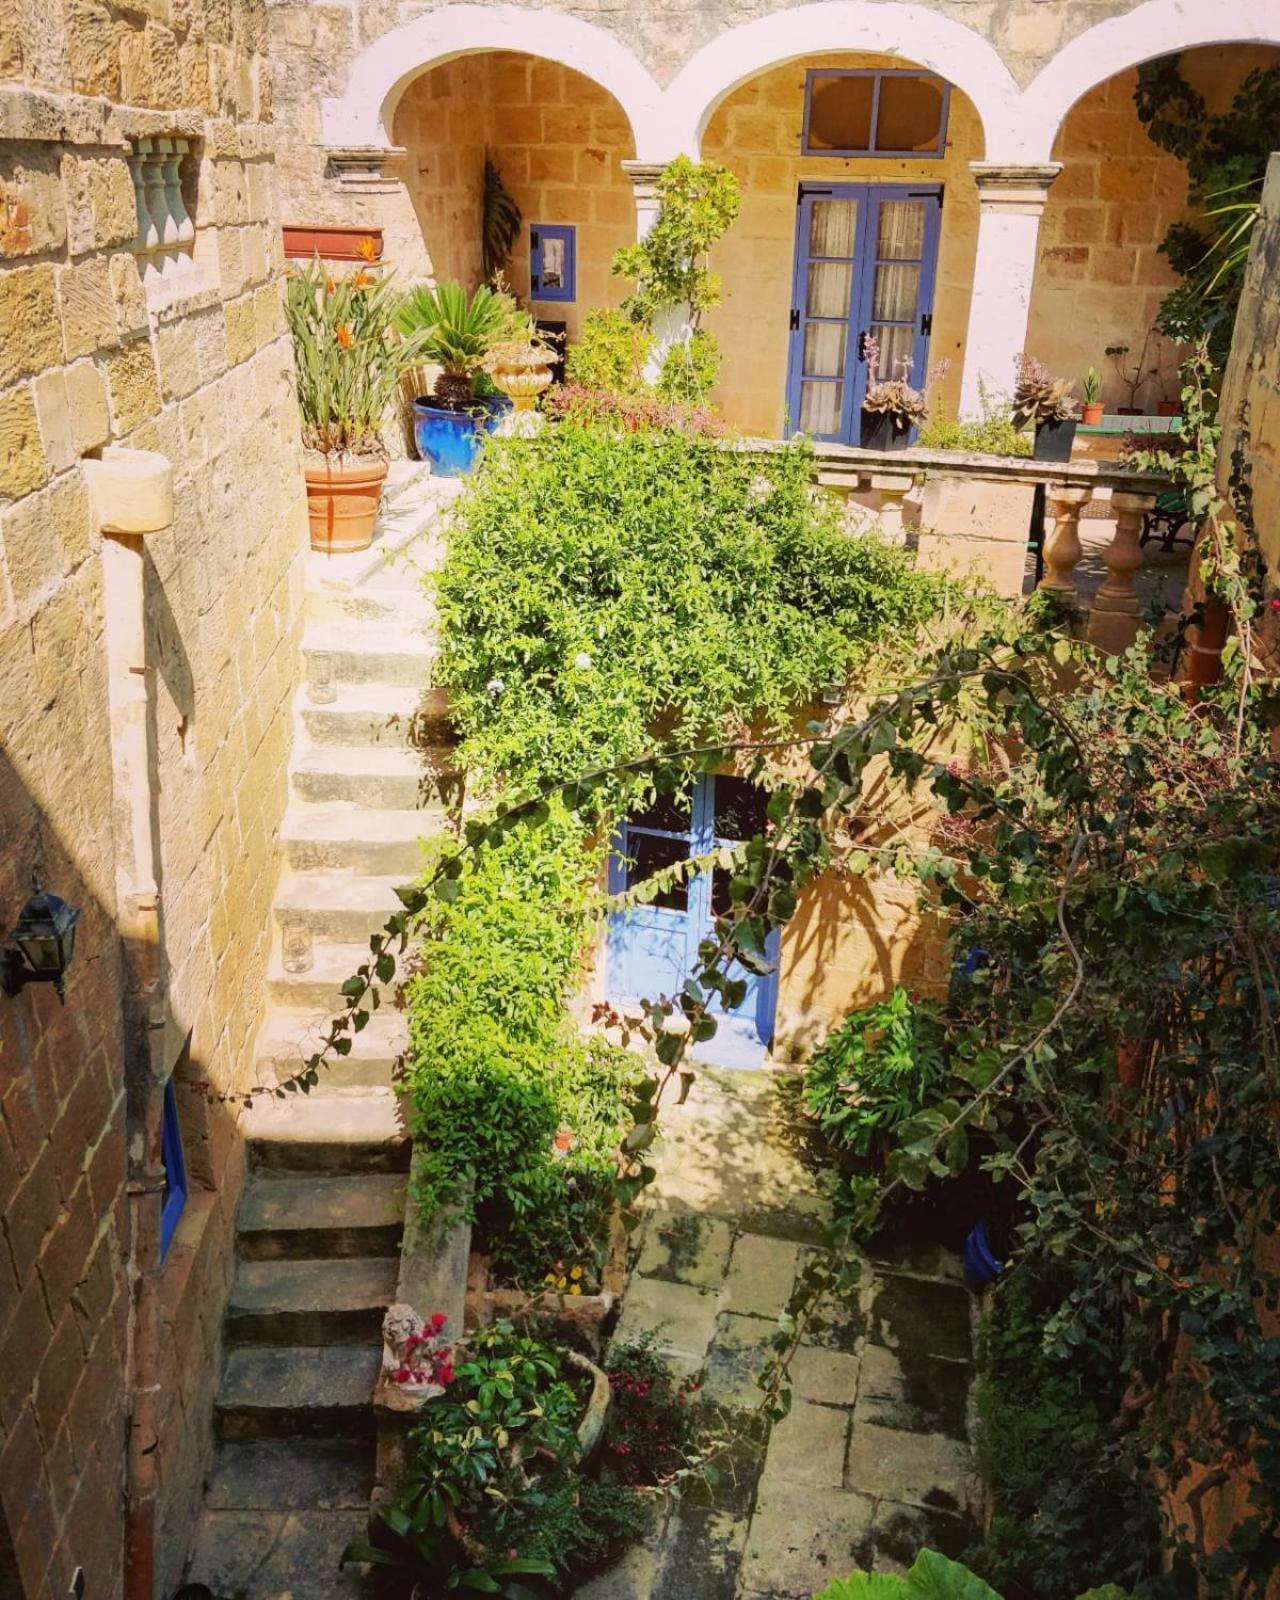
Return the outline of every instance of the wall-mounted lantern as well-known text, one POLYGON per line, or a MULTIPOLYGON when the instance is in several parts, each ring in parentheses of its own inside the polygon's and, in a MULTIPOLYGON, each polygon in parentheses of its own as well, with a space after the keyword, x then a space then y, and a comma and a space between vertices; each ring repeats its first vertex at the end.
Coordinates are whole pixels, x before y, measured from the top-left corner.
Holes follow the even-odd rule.
POLYGON ((54 895, 41 891, 32 896, 23 908, 11 936, 10 946, 0 954, 0 986, 7 995, 15 995, 30 983, 52 982, 60 1000, 65 1000, 64 978, 73 956, 76 924, 81 912, 54 895))

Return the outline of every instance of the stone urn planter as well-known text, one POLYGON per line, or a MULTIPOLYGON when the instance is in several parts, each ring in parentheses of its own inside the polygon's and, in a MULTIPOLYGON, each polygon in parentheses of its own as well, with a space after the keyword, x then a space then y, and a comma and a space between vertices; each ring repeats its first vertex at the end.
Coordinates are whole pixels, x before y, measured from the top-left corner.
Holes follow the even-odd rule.
POLYGON ((331 555, 360 551, 370 546, 388 465, 386 458, 322 455, 308 452, 304 462, 312 550, 331 555))

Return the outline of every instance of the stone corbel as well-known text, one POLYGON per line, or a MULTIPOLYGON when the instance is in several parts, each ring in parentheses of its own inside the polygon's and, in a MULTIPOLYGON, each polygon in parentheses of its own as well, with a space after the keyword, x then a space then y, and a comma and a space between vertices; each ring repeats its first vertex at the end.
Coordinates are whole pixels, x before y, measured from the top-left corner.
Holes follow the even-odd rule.
POLYGON ((326 176, 336 179, 338 189, 349 192, 372 193, 389 193, 398 186, 400 176, 393 170, 396 160, 405 154, 403 147, 381 146, 326 146, 326 176))
POLYGON ((1052 162, 1038 165, 970 162, 969 167, 977 188, 981 209, 1039 217, 1044 209, 1050 187, 1062 170, 1062 163, 1052 162))

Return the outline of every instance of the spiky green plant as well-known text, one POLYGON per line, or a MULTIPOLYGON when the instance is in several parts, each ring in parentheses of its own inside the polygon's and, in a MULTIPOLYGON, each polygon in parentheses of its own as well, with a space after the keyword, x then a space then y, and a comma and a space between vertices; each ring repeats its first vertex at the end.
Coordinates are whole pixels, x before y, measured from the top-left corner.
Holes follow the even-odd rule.
POLYGON ((486 153, 483 180, 482 215, 482 246, 483 268, 486 279, 491 279, 507 265, 523 220, 520 208, 505 186, 499 169, 486 153))
POLYGON ((326 454, 376 455, 385 453, 379 430, 403 372, 420 357, 417 338, 398 334, 395 324, 398 295, 390 279, 367 267, 338 278, 316 257, 309 266, 291 273, 287 283, 286 316, 294 342, 297 392, 305 447, 326 454))
POLYGON ((496 344, 531 332, 530 319, 520 311, 512 297, 482 284, 470 296, 457 280, 431 287, 420 284, 405 294, 395 319, 402 333, 418 342, 421 359, 442 369, 433 389, 433 397, 443 408, 462 409, 473 398, 475 376, 496 344))

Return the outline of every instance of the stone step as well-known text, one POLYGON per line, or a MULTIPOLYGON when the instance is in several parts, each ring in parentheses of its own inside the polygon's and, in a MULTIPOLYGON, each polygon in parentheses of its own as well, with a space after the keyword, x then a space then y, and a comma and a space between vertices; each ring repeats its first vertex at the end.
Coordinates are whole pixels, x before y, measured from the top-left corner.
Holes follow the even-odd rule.
POLYGON ((226 1310, 225 1333, 229 1345, 316 1346, 377 1343, 385 1308, 394 1301, 399 1267, 399 1255, 361 1259, 286 1259, 242 1261, 238 1268, 226 1310))
POLYGON ((295 801, 288 807, 280 830, 287 866, 303 872, 323 871, 397 875, 406 882, 418 877, 424 865, 420 841, 445 830, 449 818, 441 807, 368 810, 345 801, 316 805, 295 801))
MULTIPOLYGON (((408 1031, 404 1015, 389 1004, 373 1012, 365 1028, 351 1037, 352 1050, 345 1056, 331 1055, 322 1069, 321 1080, 324 1090, 369 1087, 392 1088, 396 1063, 407 1047, 408 1031)), ((279 1082, 295 1074, 318 1048, 328 1025, 328 1015, 277 1007, 269 1012, 257 1039, 256 1062, 264 1081, 279 1082)))
POLYGON ((411 686, 373 683, 336 684, 333 702, 316 705, 305 686, 298 691, 297 707, 308 738, 317 746, 403 748, 435 751, 436 760, 444 760, 455 740, 444 691, 435 689, 420 690, 411 686))
POLYGON ((277 922, 283 925, 284 918, 301 918, 311 931, 314 940, 347 943, 366 941, 371 934, 382 932, 389 917, 404 909, 394 890, 407 881, 400 876, 368 876, 349 873, 285 871, 279 882, 273 909, 277 922))
POLYGON ((370 1400, 381 1362, 380 1343, 356 1346, 237 1347, 228 1352, 215 1407, 215 1424, 219 1440, 240 1442, 273 1439, 319 1438, 372 1441, 376 1425, 370 1400))
POLYGON ((369 808, 412 809, 430 797, 430 779, 417 752, 390 748, 340 749, 306 746, 295 750, 291 765, 292 793, 306 802, 346 802, 369 808))
POLYGON ((399 1173, 325 1174, 290 1175, 257 1170, 247 1183, 237 1217, 237 1247, 241 1263, 293 1260, 323 1257, 333 1260, 393 1256, 399 1249, 404 1223, 406 1179, 399 1173))
MULTIPOLYGON (((326 1029, 329 1018, 346 1008, 341 993, 341 985, 356 973, 359 966, 371 960, 367 941, 356 943, 338 943, 324 942, 314 945, 311 969, 304 973, 289 973, 284 970, 278 947, 273 953, 266 980, 268 998, 283 1008, 304 1012, 317 1017, 322 1014, 326 1029)), ((381 1005, 390 1006, 394 992, 394 986, 384 988, 381 1005)))
POLYGON ((389 1090, 368 1090, 348 1094, 318 1089, 309 1094, 293 1093, 281 1098, 260 1096, 244 1115, 251 1165, 258 1170, 352 1173, 405 1171, 409 1164, 410 1144, 404 1129, 397 1097, 389 1090))
POLYGON ((370 1452, 351 1449, 347 1442, 300 1440, 293 1442, 229 1443, 218 1446, 206 1482, 205 1504, 208 1511, 259 1511, 268 1513, 298 1511, 367 1510, 373 1486, 374 1462, 370 1452))
POLYGON ((332 1510, 254 1508, 250 1510, 206 1510, 197 1521, 188 1575, 191 1583, 205 1585, 214 1596, 234 1596, 238 1600, 372 1600, 375 1590, 367 1568, 351 1564, 340 1570, 339 1563, 347 1544, 367 1542, 368 1507, 344 1507, 332 1510))
POLYGON ((419 570, 397 562, 393 568, 397 580, 379 588, 317 585, 309 589, 306 601, 306 618, 310 622, 377 621, 381 623, 398 623, 411 628, 429 627, 435 618, 435 604, 424 588, 419 570))
POLYGON ((309 623, 305 626, 302 645, 308 671, 305 678, 315 669, 314 656, 327 655, 334 680, 340 682, 385 683, 425 688, 437 650, 421 628, 391 624, 379 619, 349 619, 309 623))

